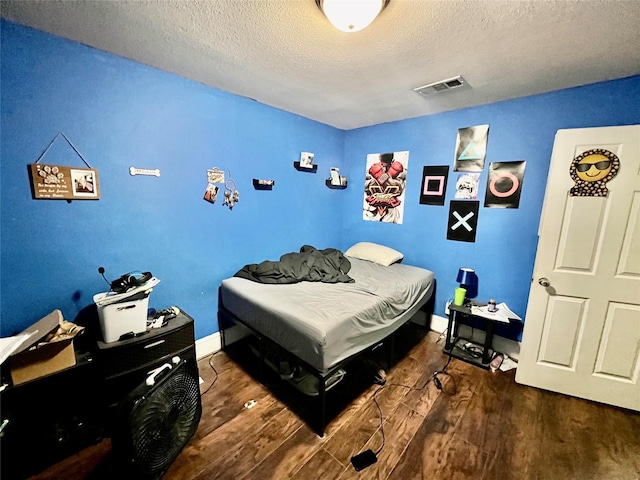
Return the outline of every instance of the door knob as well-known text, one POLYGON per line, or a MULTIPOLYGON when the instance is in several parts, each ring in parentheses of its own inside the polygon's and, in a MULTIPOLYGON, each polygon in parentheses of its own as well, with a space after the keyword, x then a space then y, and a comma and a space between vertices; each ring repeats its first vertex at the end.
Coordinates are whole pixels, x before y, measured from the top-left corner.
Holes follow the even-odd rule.
POLYGON ((551 285, 549 280, 545 277, 541 277, 538 281, 539 285, 543 286, 544 287, 548 287, 551 285))

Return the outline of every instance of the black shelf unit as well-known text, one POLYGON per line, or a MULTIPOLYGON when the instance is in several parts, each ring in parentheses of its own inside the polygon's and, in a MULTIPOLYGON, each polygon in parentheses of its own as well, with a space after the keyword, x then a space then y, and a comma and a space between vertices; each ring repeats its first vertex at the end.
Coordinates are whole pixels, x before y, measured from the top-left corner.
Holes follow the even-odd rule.
POLYGON ((328 188, 335 189, 346 189, 348 184, 346 181, 344 185, 335 185, 331 183, 331 179, 327 179, 326 181, 325 179, 325 184, 328 188))
POLYGON ((272 190, 274 185, 275 185, 275 181, 271 180, 265 180, 255 179, 255 177, 252 181, 253 183, 254 189, 259 190, 272 190), (270 182, 272 183, 260 183, 265 181, 270 182))
POLYGON ((318 165, 314 164, 310 168, 302 167, 299 161, 294 161, 294 167, 299 171, 312 173, 316 173, 318 168, 318 165))

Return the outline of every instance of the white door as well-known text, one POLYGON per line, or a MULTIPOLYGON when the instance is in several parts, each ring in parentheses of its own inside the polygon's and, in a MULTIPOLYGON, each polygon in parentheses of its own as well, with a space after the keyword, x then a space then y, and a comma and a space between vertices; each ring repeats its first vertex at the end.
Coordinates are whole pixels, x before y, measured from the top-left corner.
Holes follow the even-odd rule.
POLYGON ((640 125, 633 126, 559 130, 556 135, 547 184, 539 233, 539 241, 528 305, 516 378, 519 383, 634 410, 640 409, 640 125), (608 196, 590 196, 607 191, 608 196))

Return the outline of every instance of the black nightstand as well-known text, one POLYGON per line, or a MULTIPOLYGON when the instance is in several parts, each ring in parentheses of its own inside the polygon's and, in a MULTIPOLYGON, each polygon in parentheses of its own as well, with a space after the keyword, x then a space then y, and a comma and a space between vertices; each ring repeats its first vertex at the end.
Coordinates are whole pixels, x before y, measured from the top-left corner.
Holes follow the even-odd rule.
POLYGON ((471 302, 461 306, 457 306, 452 303, 449 306, 448 326, 444 350, 445 353, 453 357, 488 370, 490 361, 493 359, 494 352, 492 348, 494 329, 496 321, 472 314, 471 309, 472 306, 483 306, 487 304, 479 302, 471 302), (458 332, 460 324, 466 324, 471 320, 477 322, 481 322, 485 327, 486 332, 484 344, 481 349, 481 352, 476 356, 465 347, 467 343, 472 343, 470 339, 463 338, 459 337, 458 332))
POLYGON ((149 330, 143 335, 125 340, 107 343, 98 340, 95 355, 95 361, 103 379, 103 398, 109 411, 113 413, 112 409, 118 405, 126 395, 144 381, 150 371, 166 363, 171 363, 172 356, 178 356, 183 359, 196 360, 194 330, 194 319, 182 310, 177 316, 169 320, 166 326, 149 330))
POLYGON ((68 456, 90 445, 99 443, 104 437, 102 425, 103 412, 99 409, 101 383, 94 360, 90 353, 76 350, 76 366, 14 386, 6 386, 0 393, 1 419, 2 430, 0 434, 0 479, 23 479, 35 474, 68 456))

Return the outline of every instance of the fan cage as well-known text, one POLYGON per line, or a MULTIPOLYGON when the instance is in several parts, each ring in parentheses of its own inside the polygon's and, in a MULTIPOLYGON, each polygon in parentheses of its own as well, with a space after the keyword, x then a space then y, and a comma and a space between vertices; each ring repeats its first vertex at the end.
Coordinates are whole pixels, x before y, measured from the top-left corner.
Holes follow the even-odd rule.
POLYGON ((159 478, 170 465, 196 431, 202 411, 197 368, 194 361, 183 361, 169 371, 152 387, 148 387, 144 384, 132 392, 123 403, 122 416, 122 427, 112 440, 114 450, 125 459, 128 467, 141 477, 150 478, 159 478))

